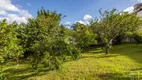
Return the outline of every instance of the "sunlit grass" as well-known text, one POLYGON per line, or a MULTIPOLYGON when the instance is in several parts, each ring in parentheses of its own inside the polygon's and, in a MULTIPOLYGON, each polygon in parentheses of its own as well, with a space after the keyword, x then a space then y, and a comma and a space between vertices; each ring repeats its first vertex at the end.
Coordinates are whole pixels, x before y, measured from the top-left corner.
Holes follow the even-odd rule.
POLYGON ((126 45, 113 46, 109 55, 105 55, 104 51, 101 50, 101 48, 96 48, 88 52, 82 53, 81 58, 81 59, 74 61, 70 61, 63 64, 59 70, 49 71, 42 69, 40 69, 36 71, 32 70, 29 64, 21 64, 17 66, 16 65, 15 63, 10 63, 6 65, 5 66, 4 68, 5 74, 9 74, 11 79, 10 80, 32 80, 130 80, 131 72, 133 71, 134 74, 136 74, 135 76, 137 79, 137 72, 139 72, 139 78, 141 78, 142 80, 142 45, 139 45, 138 47, 134 44, 124 44, 126 45))

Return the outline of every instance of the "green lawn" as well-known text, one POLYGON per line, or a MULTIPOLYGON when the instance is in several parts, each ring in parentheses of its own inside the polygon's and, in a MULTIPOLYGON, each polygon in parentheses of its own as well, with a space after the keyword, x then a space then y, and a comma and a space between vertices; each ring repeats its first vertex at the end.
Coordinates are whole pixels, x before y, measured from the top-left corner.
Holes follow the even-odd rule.
MULTIPOLYGON (((38 70, 32 70, 30 65, 23 62, 22 64, 18 65, 17 66, 15 62, 11 62, 4 65, 4 69, 3 71, 5 75, 9 76, 8 79, 9 80, 130 80, 130 76, 135 76, 133 77, 137 78, 139 73, 139 79, 142 79, 142 45, 139 45, 138 47, 134 44, 124 44, 126 45, 117 46, 113 46, 113 47, 109 55, 105 55, 105 53, 100 49, 102 48, 97 48, 93 49, 88 52, 82 53, 81 59, 74 61, 70 61, 63 64, 59 70, 49 71, 48 70, 48 69, 39 68, 38 70)), ((138 79, 134 79, 137 80, 138 80, 138 79)))

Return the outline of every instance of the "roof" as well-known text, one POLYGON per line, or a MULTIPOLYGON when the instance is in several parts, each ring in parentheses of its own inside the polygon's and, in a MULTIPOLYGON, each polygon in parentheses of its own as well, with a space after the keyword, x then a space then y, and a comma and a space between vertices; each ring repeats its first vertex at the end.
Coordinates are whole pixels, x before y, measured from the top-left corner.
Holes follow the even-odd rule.
POLYGON ((139 9, 142 5, 142 3, 136 3, 138 4, 134 5, 134 10, 135 10, 139 9))

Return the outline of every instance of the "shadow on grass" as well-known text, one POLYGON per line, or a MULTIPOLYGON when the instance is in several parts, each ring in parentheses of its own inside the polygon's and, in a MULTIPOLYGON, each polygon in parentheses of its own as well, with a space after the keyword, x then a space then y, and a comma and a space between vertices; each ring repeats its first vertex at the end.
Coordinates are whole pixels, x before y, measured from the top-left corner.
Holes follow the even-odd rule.
POLYGON ((93 48, 89 51, 85 53, 82 54, 87 54, 89 55, 84 55, 80 58, 106 58, 115 57, 119 55, 117 54, 110 54, 106 55, 105 52, 105 50, 103 50, 99 47, 94 47, 96 48, 93 48))
MULTIPOLYGON (((36 76, 44 75, 46 72, 50 71, 49 68, 39 68, 36 70, 33 69, 28 67, 26 68, 22 68, 18 67, 20 68, 16 67, 18 68, 12 68, 11 66, 11 68, 4 70, 3 73, 6 78, 6 80, 27 80, 29 77, 36 76)), ((16 66, 17 66, 17 65, 16 64, 16 66)))
POLYGON ((131 69, 131 71, 142 71, 142 68, 138 68, 136 69, 131 69))
POLYGON ((136 62, 142 64, 142 45, 139 45, 138 47, 134 44, 128 44, 130 45, 126 44, 128 45, 123 45, 116 47, 115 46, 113 50, 112 48, 112 53, 114 53, 115 55, 116 52, 120 54, 118 55, 127 56, 136 62))
POLYGON ((87 56, 83 56, 80 58, 97 58, 95 59, 100 58, 106 58, 117 57, 119 55, 115 54, 111 55, 101 54, 103 55, 96 56, 92 55, 91 57, 91 55, 87 56))
POLYGON ((99 47, 95 47, 90 49, 87 53, 87 51, 84 53, 89 55, 85 56, 82 56, 82 58, 104 58, 115 57, 119 55, 123 56, 127 56, 138 63, 142 64, 142 45, 137 46, 136 44, 124 44, 120 45, 114 45, 110 50, 110 54, 109 55, 105 55, 105 50, 103 50, 99 47), (94 55, 96 54, 100 55, 98 56, 94 55))
POLYGON ((82 54, 90 53, 93 54, 97 54, 104 53, 106 52, 99 47, 95 47, 93 48, 82 50, 82 54))
POLYGON ((105 51, 99 50, 95 51, 90 51, 90 53, 95 54, 105 53, 103 52, 105 51))
POLYGON ((130 80, 131 78, 131 76, 130 78, 128 73, 127 76, 122 75, 124 74, 118 73, 104 73, 106 74, 102 74, 96 75, 102 80, 130 80))
POLYGON ((93 47, 82 49, 81 53, 87 53, 91 51, 95 51, 100 50, 100 47, 98 46, 94 46, 96 47, 93 47))

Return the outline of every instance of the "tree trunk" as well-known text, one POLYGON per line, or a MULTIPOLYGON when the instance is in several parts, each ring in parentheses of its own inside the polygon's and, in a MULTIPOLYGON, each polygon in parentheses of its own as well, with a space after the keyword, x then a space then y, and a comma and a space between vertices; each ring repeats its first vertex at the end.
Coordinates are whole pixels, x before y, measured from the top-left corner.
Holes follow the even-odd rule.
POLYGON ((109 54, 110 45, 108 43, 106 46, 106 54, 109 54))
POLYGON ((90 46, 88 46, 88 51, 90 51, 90 46))
POLYGON ((16 60, 17 65, 19 65, 19 58, 15 58, 16 60))
POLYGON ((34 59, 33 59, 32 63, 32 67, 33 69, 37 69, 38 65, 38 59, 36 58, 34 59))
POLYGON ((137 48, 139 44, 137 41, 137 48))
POLYGON ((102 42, 101 47, 103 51, 104 49, 104 44, 102 42))

